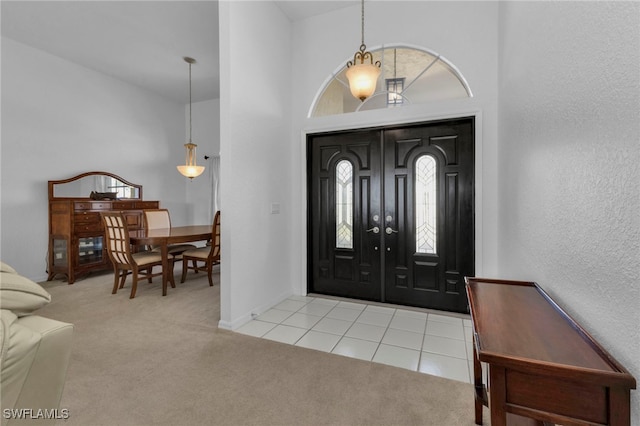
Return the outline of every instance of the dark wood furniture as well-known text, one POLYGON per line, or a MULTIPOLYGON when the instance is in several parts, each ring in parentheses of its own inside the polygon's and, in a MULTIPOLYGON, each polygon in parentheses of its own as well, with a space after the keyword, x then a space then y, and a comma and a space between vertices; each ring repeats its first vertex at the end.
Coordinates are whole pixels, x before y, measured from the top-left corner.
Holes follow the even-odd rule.
POLYGON ((221 236, 220 232, 221 216, 220 211, 217 211, 214 216, 212 231, 212 240, 208 246, 187 250, 182 253, 182 260, 183 264, 182 269, 181 283, 185 282, 188 270, 191 269, 196 272, 201 271, 206 272, 208 277, 209 285, 213 286, 212 274, 214 265, 220 264, 220 240, 221 236), (189 266, 189 261, 192 261, 192 266, 189 266), (204 265, 199 265, 199 262, 204 262, 204 265))
POLYGON ((167 290, 167 284, 172 278, 170 275, 172 269, 169 264, 169 259, 168 246, 171 244, 176 244, 200 241, 206 241, 212 238, 212 225, 192 225, 190 226, 183 226, 160 229, 141 230, 130 231, 130 243, 135 246, 160 246, 163 264, 163 296, 166 296, 167 290))
POLYGON ((567 315, 536 283, 465 277, 473 325, 474 352, 475 424, 482 424, 482 405, 489 405, 492 426, 500 426, 516 424, 609 425, 618 426, 630 424, 630 390, 636 387, 636 380, 580 326, 567 315), (489 375, 489 392, 488 399, 482 376, 481 362, 487 363, 489 375))
MULTIPOLYGON (((101 212, 101 216, 104 222, 107 251, 114 267, 114 283, 112 294, 116 294, 118 289, 123 287, 128 275, 132 275, 132 286, 130 298, 134 298, 136 293, 138 281, 141 279, 147 279, 150 283, 153 277, 162 276, 162 272, 153 272, 154 267, 163 265, 160 253, 153 251, 143 251, 134 253, 129 242, 129 232, 126 220, 121 212, 101 212)), ((173 288, 175 286, 172 281, 173 288)))
POLYGON ((142 186, 128 182, 120 177, 111 173, 94 171, 81 174, 68 179, 48 181, 49 217, 48 279, 52 280, 58 274, 65 275, 69 284, 75 283, 76 276, 94 271, 113 268, 106 251, 104 229, 100 213, 106 211, 122 211, 130 229, 141 229, 143 225, 143 209, 159 208, 159 201, 143 201, 142 196, 142 186), (91 192, 108 193, 117 199, 90 199, 91 192))

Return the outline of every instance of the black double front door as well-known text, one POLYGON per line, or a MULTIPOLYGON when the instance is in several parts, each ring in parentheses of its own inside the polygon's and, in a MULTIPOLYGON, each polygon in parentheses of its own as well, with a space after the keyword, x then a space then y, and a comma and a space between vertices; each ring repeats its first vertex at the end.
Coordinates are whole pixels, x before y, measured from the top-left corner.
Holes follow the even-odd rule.
POLYGON ((474 118, 464 118, 410 125, 308 135, 308 292, 467 313, 467 300, 464 287, 464 276, 474 276, 474 118))

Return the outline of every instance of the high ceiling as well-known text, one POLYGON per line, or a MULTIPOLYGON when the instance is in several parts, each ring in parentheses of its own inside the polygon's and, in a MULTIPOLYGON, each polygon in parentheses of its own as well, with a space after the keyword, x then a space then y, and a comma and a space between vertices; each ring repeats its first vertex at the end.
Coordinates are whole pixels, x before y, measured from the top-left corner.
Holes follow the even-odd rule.
POLYGON ((361 2, 357 0, 286 0, 282 1, 274 1, 288 17, 293 21, 300 20, 330 12, 339 9, 359 4, 361 2))
MULTIPOLYGON (((219 98, 218 5, 216 0, 204 1, 12 1, 2 0, 0 4, 2 36, 146 89, 175 102, 188 103, 188 65, 182 58, 187 55, 198 61, 192 68, 193 102, 219 98)), ((330 1, 315 1, 297 0, 275 2, 292 21, 306 18, 356 4, 358 0, 330 1)))
POLYGON ((1 1, 2 35, 86 67, 139 86, 177 102, 188 103, 188 64, 181 59, 187 55, 199 61, 192 67, 193 85, 193 101, 219 98, 218 23, 217 2, 140 1, 1 1))

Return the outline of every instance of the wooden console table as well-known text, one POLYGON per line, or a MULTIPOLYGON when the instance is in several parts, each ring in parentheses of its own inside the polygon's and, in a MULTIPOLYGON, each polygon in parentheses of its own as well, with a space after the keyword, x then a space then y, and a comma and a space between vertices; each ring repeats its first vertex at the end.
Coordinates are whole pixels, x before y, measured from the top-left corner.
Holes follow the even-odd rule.
POLYGON ((599 425, 628 426, 630 422, 630 390, 636 388, 635 378, 569 316, 535 283, 465 277, 473 325, 474 352, 475 424, 482 425, 482 405, 489 405, 492 426, 519 424, 545 425, 557 423, 564 425, 599 425), (487 363, 489 375, 488 397, 483 381, 481 362, 487 363))

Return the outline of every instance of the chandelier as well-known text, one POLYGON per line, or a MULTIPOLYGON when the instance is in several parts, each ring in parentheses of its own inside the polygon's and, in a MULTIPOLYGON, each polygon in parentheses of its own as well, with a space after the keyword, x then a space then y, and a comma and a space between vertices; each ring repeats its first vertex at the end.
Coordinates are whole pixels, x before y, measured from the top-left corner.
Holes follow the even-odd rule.
POLYGON ((377 80, 381 72, 380 68, 381 64, 380 61, 373 62, 373 57, 371 53, 366 51, 366 46, 364 40, 364 0, 361 0, 361 44, 359 50, 354 55, 353 61, 348 61, 346 76, 349 81, 350 90, 353 96, 363 101, 369 97, 375 92, 377 80))
POLYGON ((191 68, 192 64, 197 63, 195 59, 188 57, 184 57, 183 60, 189 64, 189 141, 184 145, 186 152, 185 164, 177 166, 178 171, 184 176, 192 179, 202 174, 205 168, 204 166, 198 166, 196 163, 196 144, 192 143, 192 106, 191 83, 191 68))

